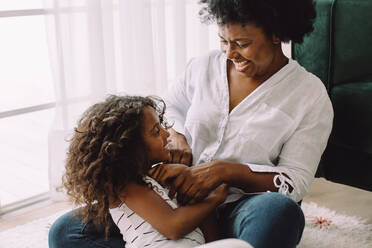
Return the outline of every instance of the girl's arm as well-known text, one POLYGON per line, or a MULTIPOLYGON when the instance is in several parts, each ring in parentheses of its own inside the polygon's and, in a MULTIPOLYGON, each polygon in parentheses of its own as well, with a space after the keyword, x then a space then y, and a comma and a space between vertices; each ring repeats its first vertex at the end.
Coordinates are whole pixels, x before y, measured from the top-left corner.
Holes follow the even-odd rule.
POLYGON ((227 195, 227 186, 224 184, 219 187, 215 190, 211 192, 211 194, 202 201, 196 204, 184 206, 174 209, 170 206, 155 192, 146 186, 132 183, 125 188, 123 196, 120 197, 130 209, 140 216, 167 238, 175 240, 181 238, 199 226, 210 213, 212 213, 217 206, 224 201, 227 195))
POLYGON ((213 211, 212 213, 208 215, 200 225, 199 227, 201 230, 203 232, 206 243, 207 243, 221 239, 220 238, 220 231, 218 227, 218 224, 216 216, 216 211, 213 211))

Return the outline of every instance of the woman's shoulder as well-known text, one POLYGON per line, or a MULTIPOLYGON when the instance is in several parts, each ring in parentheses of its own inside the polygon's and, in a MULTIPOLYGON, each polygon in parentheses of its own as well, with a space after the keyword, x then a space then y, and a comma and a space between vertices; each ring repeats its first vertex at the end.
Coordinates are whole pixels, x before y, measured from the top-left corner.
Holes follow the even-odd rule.
POLYGON ((203 75, 211 75, 219 77, 220 76, 225 72, 226 58, 224 54, 221 51, 217 50, 212 50, 191 59, 189 61, 186 67, 186 74, 190 77, 196 77, 196 79, 198 79, 203 75))
POLYGON ((219 67, 224 60, 225 60, 224 53, 218 50, 212 50, 193 58, 189 60, 189 64, 195 66, 195 67, 199 67, 201 65, 206 66, 215 66, 219 67))
POLYGON ((301 120, 305 114, 315 109, 322 108, 327 104, 327 108, 331 105, 327 90, 324 84, 318 77, 301 66, 297 61, 290 59, 288 64, 277 76, 278 80, 268 96, 264 101, 270 106, 274 106, 279 109, 293 119, 301 120))
POLYGON ((322 95, 327 94, 327 91, 325 86, 323 82, 314 74, 308 71, 296 61, 294 60, 290 60, 290 63, 292 63, 294 68, 293 73, 293 80, 299 89, 304 91, 311 95, 322 95))

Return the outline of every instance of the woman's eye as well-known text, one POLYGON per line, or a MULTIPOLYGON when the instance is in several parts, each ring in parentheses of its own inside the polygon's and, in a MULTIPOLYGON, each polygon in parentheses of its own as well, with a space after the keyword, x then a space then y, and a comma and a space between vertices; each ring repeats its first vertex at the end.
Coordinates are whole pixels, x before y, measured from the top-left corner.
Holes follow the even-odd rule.
POLYGON ((227 41, 225 40, 221 40, 219 41, 223 44, 227 44, 227 41))
POLYGON ((238 46, 242 48, 244 48, 248 47, 251 43, 245 43, 243 44, 237 43, 238 46))

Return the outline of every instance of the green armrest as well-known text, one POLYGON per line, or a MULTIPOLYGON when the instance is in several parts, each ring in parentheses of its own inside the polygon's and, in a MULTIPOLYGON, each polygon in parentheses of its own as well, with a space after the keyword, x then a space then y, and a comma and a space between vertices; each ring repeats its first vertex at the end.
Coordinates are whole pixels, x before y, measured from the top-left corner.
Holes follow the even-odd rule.
POLYGON ((321 176, 332 181, 349 185, 372 191, 372 1, 368 0, 316 0, 317 17, 315 21, 314 32, 304 39, 303 44, 292 44, 292 57, 308 70, 318 76, 324 83, 328 91, 335 111, 334 126, 329 141, 318 170, 317 176, 321 176))

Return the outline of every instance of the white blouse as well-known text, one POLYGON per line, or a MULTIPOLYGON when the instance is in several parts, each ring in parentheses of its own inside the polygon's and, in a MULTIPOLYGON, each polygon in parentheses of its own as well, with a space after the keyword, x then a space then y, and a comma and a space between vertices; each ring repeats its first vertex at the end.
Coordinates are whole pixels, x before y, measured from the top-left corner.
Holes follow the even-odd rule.
MULTIPOLYGON (((213 51, 204 56, 192 59, 188 64, 182 77, 176 82, 172 84, 165 99, 167 106, 166 116, 169 121, 174 121, 173 127, 176 131, 185 135, 193 153, 193 165, 214 160, 224 160, 246 164, 253 172, 275 172, 288 174, 295 189, 288 195, 296 201, 300 201, 307 193, 314 176, 322 154, 325 148, 332 128, 333 116, 333 109, 325 87, 319 78, 308 72, 295 61, 290 59, 289 63, 258 87, 241 102, 229 113, 229 93, 227 77, 227 57, 219 51, 213 51)), ((237 200, 244 193, 237 189, 232 189, 226 202, 237 200)))

